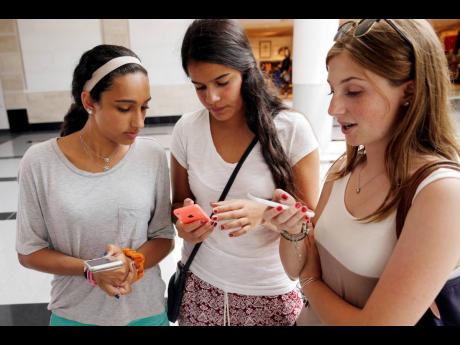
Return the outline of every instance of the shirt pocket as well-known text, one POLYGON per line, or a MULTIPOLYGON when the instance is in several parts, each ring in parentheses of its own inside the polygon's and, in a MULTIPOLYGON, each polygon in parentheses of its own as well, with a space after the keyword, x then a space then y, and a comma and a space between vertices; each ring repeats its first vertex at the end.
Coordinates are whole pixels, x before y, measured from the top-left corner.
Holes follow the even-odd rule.
POLYGON ((119 235, 118 242, 121 247, 137 248, 147 241, 148 224, 150 217, 150 211, 148 207, 137 208, 119 207, 118 214, 118 231, 119 235))

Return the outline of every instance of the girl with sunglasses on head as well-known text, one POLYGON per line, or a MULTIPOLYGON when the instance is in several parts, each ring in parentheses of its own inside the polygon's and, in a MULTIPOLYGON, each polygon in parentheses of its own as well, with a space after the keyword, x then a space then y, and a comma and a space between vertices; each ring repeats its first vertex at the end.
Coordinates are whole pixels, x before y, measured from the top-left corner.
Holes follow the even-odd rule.
POLYGON ((301 296, 284 272, 278 253, 279 233, 261 224, 265 206, 246 199, 248 192, 258 197, 269 199, 275 186, 283 186, 292 193, 296 193, 309 208, 315 208, 319 191, 319 168, 318 145, 308 121, 303 115, 287 108, 269 87, 256 62, 246 34, 235 20, 196 20, 189 26, 182 43, 182 65, 195 87, 199 99, 205 109, 183 115, 174 128, 171 149, 171 167, 174 207, 197 203, 209 214, 214 213, 211 222, 184 224, 178 219, 176 226, 179 236, 183 238, 182 263, 186 263, 195 244, 203 242, 190 266, 178 321, 180 325, 293 325, 302 307, 301 296), (256 136, 258 142, 242 165, 224 202, 216 202, 243 153, 256 136))
MULTIPOLYGON (((347 150, 330 168, 313 221, 314 231, 310 231, 295 249, 280 251, 285 270, 293 279, 297 278, 307 301, 306 311, 298 324, 359 325, 397 325, 458 324, 458 313, 448 305, 452 290, 458 293, 460 282, 460 175, 458 167, 459 149, 451 118, 448 99, 450 86, 446 60, 439 40, 430 24, 424 20, 364 20, 343 24, 326 59, 332 96, 328 112, 337 119, 345 136, 347 150), (445 161, 451 164, 422 170, 432 164, 445 161), (409 210, 405 219, 403 210, 409 210)), ((293 234, 300 233, 302 221, 297 221, 297 210, 292 206, 281 214, 272 209, 265 212, 264 219, 293 234)), ((294 198, 282 201, 283 190, 275 190, 273 200, 293 204, 294 198)))
POLYGON ((48 309, 52 311, 50 325, 168 325, 164 302, 165 284, 162 280, 158 263, 172 250, 174 243, 174 229, 170 219, 170 180, 165 151, 155 140, 148 138, 136 138, 142 128, 151 97, 147 72, 136 55, 124 46, 100 45, 84 53, 74 71, 72 85, 72 94, 74 101, 65 117, 61 136, 33 146, 26 153, 21 161, 19 172, 19 204, 17 216, 17 238, 16 247, 20 263, 25 267, 53 274, 51 297, 48 309), (107 256, 121 260, 123 265, 118 269, 93 273, 86 268, 85 261, 103 256, 105 251, 107 256))

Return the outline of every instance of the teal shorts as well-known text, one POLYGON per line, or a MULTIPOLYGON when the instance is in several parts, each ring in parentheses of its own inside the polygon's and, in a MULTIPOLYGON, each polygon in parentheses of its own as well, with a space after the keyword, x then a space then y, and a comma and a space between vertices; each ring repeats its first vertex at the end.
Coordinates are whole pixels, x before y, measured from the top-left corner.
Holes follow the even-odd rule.
MULTIPOLYGON (((169 326, 169 321, 168 321, 166 312, 158 314, 148 317, 135 320, 128 323, 127 326, 169 326)), ((86 324, 64 318, 52 313, 50 320, 50 326, 97 326, 90 324, 86 324)))

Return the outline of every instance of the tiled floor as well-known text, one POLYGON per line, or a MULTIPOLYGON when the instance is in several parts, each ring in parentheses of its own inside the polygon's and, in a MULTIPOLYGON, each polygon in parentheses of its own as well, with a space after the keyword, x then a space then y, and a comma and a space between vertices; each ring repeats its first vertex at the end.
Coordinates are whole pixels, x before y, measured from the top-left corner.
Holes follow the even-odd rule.
MULTIPOLYGON (((58 131, 52 132, 34 132, 17 135, 1 135, 0 140, 0 273, 0 325, 47 325, 49 320, 49 313, 46 309, 50 294, 51 275, 24 268, 18 263, 15 247, 15 235, 18 185, 16 180, 19 162, 25 151, 33 144, 58 136, 58 131)), ((161 126, 156 125, 151 127, 147 127, 142 130, 141 135, 154 137, 163 145, 169 158, 169 150, 173 125, 161 126)), ((181 240, 177 238, 174 252, 160 263, 163 279, 167 281, 175 269, 175 264, 180 257, 181 240)), ((340 141, 331 143, 328 152, 322 153, 323 161, 321 165, 322 177, 330 165, 330 160, 335 159, 344 149, 344 143, 340 141)))

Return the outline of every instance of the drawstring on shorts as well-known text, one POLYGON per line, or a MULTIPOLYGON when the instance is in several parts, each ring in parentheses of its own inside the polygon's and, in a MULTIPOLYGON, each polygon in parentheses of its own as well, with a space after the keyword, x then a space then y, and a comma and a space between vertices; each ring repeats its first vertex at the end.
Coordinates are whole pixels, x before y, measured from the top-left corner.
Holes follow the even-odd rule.
POLYGON ((228 298, 228 294, 225 290, 224 293, 224 308, 223 315, 224 317, 223 322, 223 326, 227 325, 230 326, 230 318, 229 307, 228 298))

